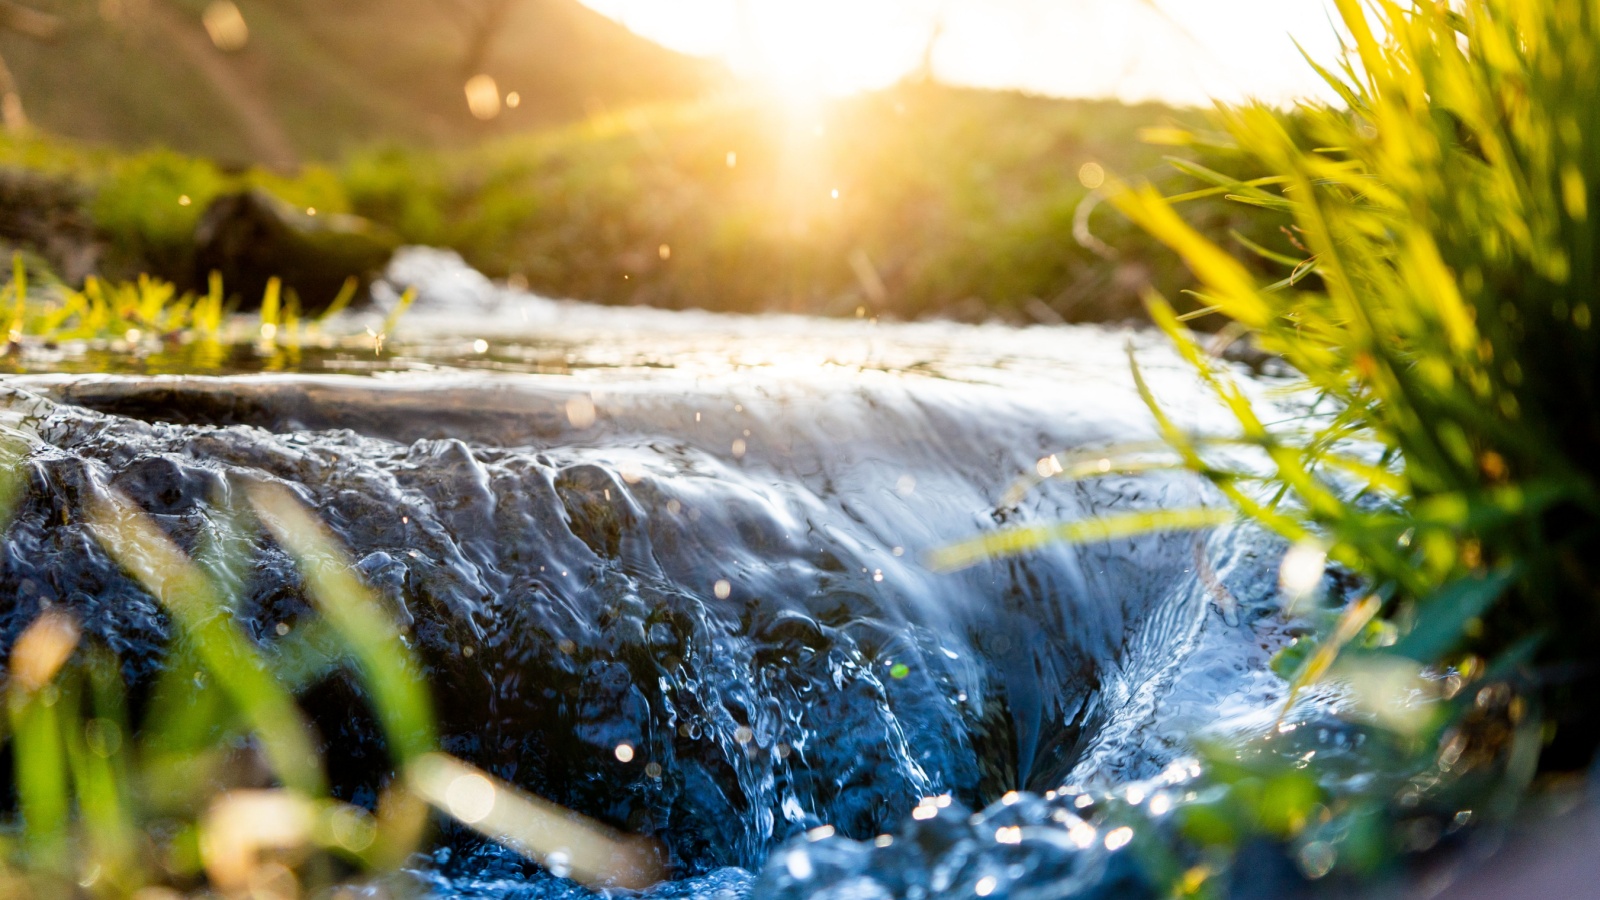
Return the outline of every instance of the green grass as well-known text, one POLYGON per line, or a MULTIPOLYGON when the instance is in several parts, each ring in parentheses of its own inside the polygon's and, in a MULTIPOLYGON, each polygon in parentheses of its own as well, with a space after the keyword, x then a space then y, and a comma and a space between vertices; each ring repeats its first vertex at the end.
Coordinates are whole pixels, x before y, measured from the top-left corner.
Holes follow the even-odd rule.
MULTIPOLYGON (((1205 470, 1252 518, 1366 576, 1400 633, 1397 653, 1427 664, 1509 658, 1553 666, 1585 664, 1600 645, 1600 602, 1592 563, 1600 524, 1597 341, 1592 325, 1598 237, 1588 218, 1600 177, 1600 116, 1585 94, 1600 65, 1600 8, 1582 4, 1473 0, 1456 12, 1384 2, 1376 5, 1385 30, 1375 34, 1357 3, 1339 4, 1355 44, 1341 76, 1329 75, 1350 108, 1307 107, 1296 132, 1264 108, 1231 109, 1221 116, 1229 135, 1272 179, 1252 185, 1217 176, 1218 190, 1293 215, 1306 277, 1294 284, 1263 285, 1226 252, 1182 223, 1152 188, 1131 188, 1113 201, 1178 250, 1201 279, 1204 301, 1265 349, 1281 354, 1335 409, 1308 438, 1263 425, 1225 376, 1208 363, 1161 298, 1151 298, 1153 313, 1236 413, 1244 436, 1268 452, 1278 500, 1263 504, 1238 491, 1228 473, 1205 470), (1342 450, 1356 442, 1382 452, 1376 465, 1340 464, 1342 450)), ((1534 679, 1554 730, 1548 765, 1585 765, 1599 736, 1586 705, 1558 683, 1534 679)), ((1169 427, 1169 437, 1182 449, 1187 438, 1169 427)))
MULTIPOLYGON (((1170 452, 1153 463, 1149 447, 1131 449, 1109 469, 1183 465, 1214 483, 1232 510, 1177 511, 1125 520, 1040 527, 994 535, 946 550, 944 562, 958 565, 986 552, 1015 552, 1056 536, 1085 541, 1130 530, 1193 527, 1218 513, 1255 523, 1294 542, 1282 572, 1285 615, 1306 617, 1315 631, 1279 655, 1275 667, 1297 691, 1332 678, 1351 689, 1350 718, 1382 739, 1363 756, 1369 783, 1355 792, 1322 784, 1323 764, 1297 762, 1278 736, 1243 747, 1211 747, 1199 801, 1177 811, 1177 822, 1201 855, 1146 847, 1156 869, 1180 892, 1215 893, 1241 845, 1264 838, 1282 847, 1308 877, 1363 877, 1394 870, 1411 822, 1501 821, 1537 803, 1536 776, 1551 786, 1592 765, 1600 733, 1592 699, 1600 634, 1600 463, 1600 358, 1594 322, 1600 237, 1592 223, 1600 188, 1600 111, 1590 99, 1600 72, 1600 5, 1519 0, 1467 0, 1455 4, 1337 1, 1349 53, 1321 70, 1343 103, 1307 103, 1290 115, 1256 105, 1220 109, 1215 133, 1173 131, 1165 141, 1234 157, 1228 166, 1180 165, 1202 184, 1183 195, 1134 177, 1112 188, 1111 203, 1179 253, 1198 279, 1200 310, 1181 316, 1158 291, 1146 296, 1152 317, 1238 422, 1235 434, 1191 434, 1177 424, 1133 369, 1170 452), (1211 317, 1225 338, 1249 340, 1292 365, 1320 412, 1283 424, 1269 421, 1187 324, 1211 317), (1275 239, 1252 241, 1248 259, 1183 219, 1184 205, 1222 196, 1292 225, 1275 239), (1324 605, 1317 583, 1329 563, 1361 576, 1364 594, 1342 607, 1324 605), (1238 447, 1254 447, 1258 466, 1240 466, 1238 447), (1263 258, 1283 265, 1276 277, 1255 270, 1263 258)), ((1066 478, 1098 475, 1071 462, 1056 467, 1066 478)))

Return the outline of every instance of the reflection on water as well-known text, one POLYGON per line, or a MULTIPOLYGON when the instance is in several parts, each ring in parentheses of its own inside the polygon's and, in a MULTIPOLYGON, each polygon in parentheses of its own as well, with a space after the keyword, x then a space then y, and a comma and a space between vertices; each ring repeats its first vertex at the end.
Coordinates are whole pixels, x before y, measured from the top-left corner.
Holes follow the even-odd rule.
MULTIPOLYGON (((358 316, 302 340, 293 361, 282 347, 225 349, 230 368, 295 367, 294 375, 145 378, 180 359, 153 354, 111 376, 78 375, 106 359, 70 350, 7 382, 6 419, 38 437, 29 491, 5 543, 0 589, 19 600, 0 615, 7 642, 46 605, 66 605, 145 677, 159 669, 166 625, 154 606, 85 536, 80 509, 112 488, 129 495, 187 550, 203 539, 254 542, 239 615, 269 649, 308 608, 291 558, 257 533, 234 533, 229 499, 261 481, 282 484, 319 512, 402 623, 430 674, 446 750, 531 793, 661 844, 675 878, 653 896, 903 896, 1061 896, 1137 888, 1132 829, 1100 831, 1091 816, 1111 791, 1160 818, 1181 795, 1195 734, 1268 729, 1283 691, 1265 663, 1288 626, 1273 613, 1277 546, 1244 531, 1154 536, 1084 547, 1057 546, 943 575, 924 565, 931 549, 998 525, 1203 502, 1199 486, 1170 472, 1045 483, 1012 505, 999 505, 1008 488, 1053 452, 1148 440, 1154 435, 1125 370, 1124 342, 1138 344, 1159 393, 1199 426, 1209 422, 1190 375, 1149 336, 1108 328, 1001 328, 604 309, 504 292, 444 254, 416 250, 396 260, 392 280, 419 287, 417 306, 381 349, 358 316)), ((581 896, 579 887, 462 832, 447 833, 418 875, 447 896, 581 896)), ((304 699, 328 745, 330 772, 346 799, 370 804, 383 778, 380 737, 346 683, 316 684, 304 699)))

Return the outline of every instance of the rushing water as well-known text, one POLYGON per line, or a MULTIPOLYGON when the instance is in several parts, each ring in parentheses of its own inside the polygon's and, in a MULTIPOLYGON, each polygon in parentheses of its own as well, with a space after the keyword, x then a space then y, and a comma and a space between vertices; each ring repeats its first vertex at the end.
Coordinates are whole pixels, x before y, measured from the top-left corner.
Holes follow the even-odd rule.
MULTIPOLYGON (((397 259, 390 277, 422 287, 420 301, 382 353, 345 343, 300 348, 294 374, 153 378, 135 360, 119 375, 71 374, 74 358, 54 358, 4 382, 6 419, 42 441, 30 456, 30 484, 4 545, 0 634, 7 644, 44 604, 64 605, 122 654, 136 678, 158 669, 167 625, 152 601, 101 552, 82 523, 84 502, 114 489, 132 497, 186 548, 228 533, 227 497, 261 480, 285 484, 321 514, 404 623, 428 668, 446 749, 561 805, 659 841, 675 878, 652 896, 862 897, 1119 895, 1141 883, 1118 837, 1098 835, 1083 819, 1093 798, 1114 787, 1149 795, 1185 781, 1195 735, 1249 732, 1271 724, 1283 687, 1265 666, 1289 626, 1272 612, 1278 547, 1258 534, 1231 529, 1048 548, 946 574, 927 567, 930 550, 999 526, 1207 502, 1193 479, 1160 473, 1041 484, 1006 506, 1007 490, 1053 451, 1109 448, 1154 437, 1123 354, 1131 341, 1162 400, 1198 427, 1222 427, 1183 366, 1150 334, 1113 328, 1007 328, 616 310, 550 301, 497 288, 447 255, 415 250, 397 259)), ((447 896, 582 896, 583 889, 461 834, 448 833, 417 874, 447 896)), ((384 758, 376 734, 339 683, 309 695, 341 793, 371 803, 384 758)), ((307 610, 292 563, 277 547, 258 546, 239 615, 265 646, 307 610)))

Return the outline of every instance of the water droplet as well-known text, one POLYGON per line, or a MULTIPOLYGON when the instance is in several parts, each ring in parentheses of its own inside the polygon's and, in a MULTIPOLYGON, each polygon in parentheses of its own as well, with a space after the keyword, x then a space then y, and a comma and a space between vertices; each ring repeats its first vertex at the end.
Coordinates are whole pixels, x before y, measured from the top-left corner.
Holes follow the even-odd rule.
POLYGON ((501 113, 501 96, 495 79, 487 74, 478 74, 469 79, 463 87, 470 113, 479 120, 491 120, 501 113))
POLYGON ((896 483, 896 492, 902 496, 911 496, 915 491, 917 484, 917 480, 914 475, 908 473, 900 476, 896 483))
POLYGON ((290 631, 290 626, 286 623, 280 622, 276 624, 275 629, 276 633, 280 636, 286 636, 290 631))
POLYGON ((1336 853, 1332 845, 1323 841, 1315 841, 1305 845, 1298 855, 1298 861, 1302 870, 1307 877, 1314 880, 1326 876, 1331 870, 1336 860, 1336 853))
POLYGON ((910 669, 905 663, 895 663, 890 670, 890 675, 896 679, 904 679, 909 675, 910 669))
POLYGON ((786 855, 785 866, 788 872, 794 879, 802 881, 810 879, 814 871, 813 866, 808 854, 803 850, 793 850, 786 855))
POLYGON ((893 845, 894 841, 893 835, 883 834, 874 838, 873 845, 879 848, 886 848, 893 845))
POLYGON ((1079 849, 1086 849, 1093 844, 1097 836, 1097 830, 1083 821, 1079 820, 1068 826, 1068 837, 1079 849))
POLYGON ((230 0, 215 0, 202 11, 202 24, 208 36, 216 48, 225 52, 233 52, 245 47, 249 39, 249 28, 239 8, 230 0))
POLYGON ((993 876, 984 876, 977 881, 974 886, 974 893, 978 896, 988 896, 992 894, 997 885, 997 879, 993 876))
POLYGON ((737 743, 744 745, 748 744, 753 738, 753 731, 747 726, 740 725, 734 730, 734 737, 737 743))
POLYGON ((726 580, 718 579, 713 586, 713 593, 719 599, 727 599, 731 593, 731 584, 726 580))
POLYGON ((1022 829, 1018 826, 1006 826, 997 829, 994 834, 994 838, 997 843, 1006 844, 1020 844, 1022 840, 1022 829))
POLYGON ((645 774, 652 779, 659 779, 662 775, 663 769, 659 763, 652 761, 645 766, 645 774))
POLYGON ((1313 543, 1298 543, 1285 553, 1279 569, 1279 585, 1291 604, 1313 593, 1320 584, 1324 574, 1327 560, 1325 550, 1313 543))
POLYGON ((480 355, 486 353, 488 349, 488 342, 483 339, 475 339, 472 345, 473 352, 480 355))
POLYGON ((806 837, 808 841, 815 842, 834 836, 835 832, 835 828, 830 825, 823 825, 806 831, 806 837))
POLYGON ((450 783, 445 792, 446 804, 452 816, 467 824, 474 824, 488 817, 495 805, 497 789, 485 776, 475 773, 458 775, 450 783))
POLYGON ((1132 827, 1123 826, 1112 830, 1105 835, 1104 844, 1107 850, 1114 851, 1118 850, 1130 843, 1134 835, 1132 827))
POLYGON ((732 442, 731 451, 735 459, 742 459, 746 452, 747 448, 746 440, 741 439, 736 439, 732 442))
POLYGON ((544 859, 544 864, 551 874, 561 878, 569 877, 571 873, 571 856, 566 850, 554 850, 544 859))
POLYGON ((568 400, 565 405, 565 411, 570 424, 575 428, 586 429, 594 424, 597 418, 595 405, 589 395, 576 395, 568 400))
POLYGON ((624 763, 631 762, 634 757, 634 749, 629 743, 620 743, 615 747, 614 752, 617 759, 624 763))

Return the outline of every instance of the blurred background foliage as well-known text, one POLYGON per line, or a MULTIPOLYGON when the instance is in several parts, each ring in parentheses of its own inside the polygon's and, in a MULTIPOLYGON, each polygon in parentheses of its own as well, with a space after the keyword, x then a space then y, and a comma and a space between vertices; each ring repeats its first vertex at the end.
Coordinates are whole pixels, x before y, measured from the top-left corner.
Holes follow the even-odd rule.
MULTIPOLYGON (((196 227, 211 202, 225 193, 260 187, 296 208, 364 217, 396 241, 454 248, 485 273, 548 295, 607 303, 724 310, 1004 319, 1019 322, 1101 321, 1143 316, 1139 293, 1149 283, 1173 294, 1193 283, 1175 256, 1092 196, 1109 171, 1141 173, 1176 190, 1184 178, 1143 135, 1145 130, 1203 126, 1203 115, 1159 106, 1051 99, 920 82, 797 110, 738 95, 644 107, 444 151, 392 142, 286 172, 262 166, 232 169, 212 160, 159 149, 130 153, 28 132, 0 137, 0 198, 24 213, 0 224, 0 237, 38 252, 70 283, 91 272, 125 278, 148 272, 201 291, 208 275, 195 266, 196 227)), ((1253 242, 1284 243, 1276 223, 1215 196, 1186 207, 1193 226, 1237 248, 1234 230, 1245 229, 1253 242)), ((1208 165, 1225 165, 1228 153, 1203 156, 1208 165)))
MULTIPOLYGON (((1178 189, 1177 172, 1140 136, 1142 129, 1200 126, 1200 113, 1150 104, 1066 100, 938 85, 917 72, 887 90, 801 104, 742 88, 719 65, 666 50, 572 0, 356 0, 332 5, 299 0, 41 0, 0 6, 0 82, 7 127, 0 149, 0 239, 29 251, 75 287, 90 273, 127 280, 149 272, 195 292, 207 289, 206 261, 196 259, 196 229, 213 199, 259 187, 297 209, 364 216, 390 241, 453 247, 484 272, 551 296, 669 307, 1055 322, 1143 317, 1138 292, 1149 283, 1174 296, 1192 281, 1175 257, 1114 213, 1083 203, 1109 171, 1146 176, 1178 189)), ((1218 197, 1185 208, 1192 224, 1227 244, 1234 228, 1270 243, 1280 223, 1264 223, 1218 197)), ((303 297, 309 309, 331 298, 303 297)))
POLYGON ((127 148, 161 145, 237 168, 255 162, 284 169, 384 140, 431 146, 461 146, 491 135, 575 120, 615 106, 692 98, 727 79, 717 65, 661 48, 573 0, 231 0, 30 0, 0 7, 0 53, 10 65, 27 119, 49 133, 127 148), (492 73, 502 94, 518 92, 518 105, 480 119, 463 100, 463 83, 481 73, 492 73))

